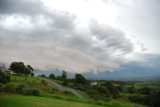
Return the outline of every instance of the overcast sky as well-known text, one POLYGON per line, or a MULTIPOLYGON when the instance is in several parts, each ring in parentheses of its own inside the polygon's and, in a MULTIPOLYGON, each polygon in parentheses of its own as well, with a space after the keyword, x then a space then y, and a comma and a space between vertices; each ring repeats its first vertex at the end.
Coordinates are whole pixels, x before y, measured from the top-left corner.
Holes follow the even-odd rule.
POLYGON ((31 64, 35 68, 40 70, 51 71, 58 69, 61 70, 65 70, 69 72, 75 72, 82 73, 91 72, 95 73, 100 72, 106 72, 123 71, 123 70, 134 66, 128 66, 126 65, 136 64, 142 68, 150 67, 158 71, 157 64, 159 62, 160 52, 159 44, 160 38, 160 19, 159 21, 160 13, 160 0, 40 0, 0 0, 0 62, 7 64, 9 64, 13 61, 22 61, 27 64, 31 64))

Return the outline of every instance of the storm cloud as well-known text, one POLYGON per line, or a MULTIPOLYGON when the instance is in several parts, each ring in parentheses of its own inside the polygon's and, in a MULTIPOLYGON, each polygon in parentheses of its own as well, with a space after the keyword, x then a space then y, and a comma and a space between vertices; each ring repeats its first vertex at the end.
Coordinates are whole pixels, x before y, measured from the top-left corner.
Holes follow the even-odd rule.
POLYGON ((0 0, 0 61, 8 64, 13 61, 22 61, 28 64, 31 64, 34 68, 42 70, 52 70, 56 69, 65 70, 69 72, 89 72, 116 71, 120 70, 122 65, 128 62, 130 60, 126 57, 134 52, 134 45, 127 37, 124 31, 115 28, 107 24, 103 24, 99 22, 95 19, 90 20, 85 27, 80 26, 78 22, 77 16, 66 11, 54 10, 49 10, 41 1, 35 0, 27 1, 29 0, 0 0))

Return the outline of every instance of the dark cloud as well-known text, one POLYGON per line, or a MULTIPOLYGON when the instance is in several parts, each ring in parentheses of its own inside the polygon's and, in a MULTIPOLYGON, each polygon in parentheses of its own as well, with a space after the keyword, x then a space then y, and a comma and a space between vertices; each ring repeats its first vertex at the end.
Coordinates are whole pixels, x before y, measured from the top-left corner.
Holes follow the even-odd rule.
POLYGON ((35 1, 19 0, 21 1, 13 0, 1 0, 1 9, 0 14, 1 18, 0 25, 0 49, 1 51, 0 56, 0 60, 3 62, 9 63, 13 61, 23 61, 32 65, 37 68, 45 70, 60 69, 64 69, 68 71, 75 72, 86 72, 91 71, 95 72, 100 71, 112 71, 121 69, 121 64, 125 63, 125 55, 131 53, 133 50, 133 45, 125 36, 124 32, 113 28, 107 25, 103 25, 95 21, 91 21, 85 30, 79 29, 79 25, 76 22, 76 16, 65 12, 55 10, 51 11, 47 11, 41 2, 35 1))
POLYGON ((3 14, 16 14, 14 13, 19 14, 30 14, 34 15, 35 14, 39 14, 44 11, 43 7, 42 2, 41 2, 38 0, 29 0, 31 1, 25 0, 17 0, 19 1, 15 0, 0 0, 0 13, 3 14))
POLYGON ((105 43, 106 48, 109 47, 110 47, 114 50, 116 51, 129 53, 133 51, 133 45, 130 41, 130 40, 125 37, 125 33, 119 30, 115 29, 110 26, 101 24, 99 24, 95 21, 92 21, 92 23, 90 25, 92 35, 96 36, 96 37, 102 41, 106 42, 105 43))

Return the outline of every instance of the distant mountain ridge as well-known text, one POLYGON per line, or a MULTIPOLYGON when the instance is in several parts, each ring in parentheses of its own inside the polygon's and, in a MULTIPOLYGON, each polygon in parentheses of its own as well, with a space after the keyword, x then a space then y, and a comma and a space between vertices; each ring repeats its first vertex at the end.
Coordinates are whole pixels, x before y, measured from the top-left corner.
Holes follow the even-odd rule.
POLYGON ((106 78, 108 77, 104 78, 89 78, 87 79, 94 80, 109 80, 122 81, 155 81, 160 82, 160 76, 150 76, 146 77, 133 77, 125 78, 127 77, 123 78, 106 78))

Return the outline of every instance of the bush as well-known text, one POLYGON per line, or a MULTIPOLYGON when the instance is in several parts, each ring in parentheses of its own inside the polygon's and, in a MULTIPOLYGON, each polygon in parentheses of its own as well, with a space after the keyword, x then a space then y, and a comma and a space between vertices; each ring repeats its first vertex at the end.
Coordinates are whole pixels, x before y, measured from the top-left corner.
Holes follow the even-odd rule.
POLYGON ((3 85, 4 84, 0 83, 0 92, 4 91, 2 89, 3 85))
POLYGON ((153 107, 160 107, 160 90, 157 90, 153 92, 152 93, 150 96, 150 106, 153 107))
POLYGON ((139 93, 145 95, 150 95, 151 93, 151 91, 152 89, 148 87, 142 87, 142 88, 137 90, 138 92, 139 93))
POLYGON ((16 93, 18 93, 22 94, 24 89, 27 87, 23 84, 17 84, 16 83, 15 88, 16 93))
POLYGON ((85 91, 86 89, 86 87, 82 84, 75 84, 75 88, 81 91, 85 91))
POLYGON ((46 75, 44 74, 40 75, 37 76, 40 77, 46 78, 46 75))
POLYGON ((156 90, 154 91, 149 95, 136 95, 130 96, 128 97, 130 101, 137 103, 139 103, 147 105, 150 107, 160 107, 160 91, 156 90))
POLYGON ((12 84, 10 83, 2 86, 2 91, 4 92, 15 93, 16 92, 15 88, 15 84, 12 84))
POLYGON ((96 101, 95 104, 98 105, 103 105, 103 102, 99 101, 96 101))
POLYGON ((47 85, 47 82, 45 80, 41 80, 41 84, 46 85, 47 85))
POLYGON ((64 93, 65 94, 69 95, 73 95, 72 92, 65 90, 64 93))
POLYGON ((10 80, 10 76, 1 71, 0 72, 0 83, 8 83, 10 80))
POLYGON ((63 80, 62 85, 67 86, 68 84, 67 80, 63 80))
POLYGON ((35 89, 33 89, 27 88, 25 84, 15 84, 11 83, 13 84, 10 83, 9 84, 3 85, 1 85, 0 90, 0 92, 15 93, 24 95, 28 95, 39 96, 39 92, 40 94, 39 90, 35 89))
POLYGON ((128 97, 130 101, 137 103, 139 103, 147 105, 149 104, 150 100, 149 96, 139 95, 132 95, 134 96, 130 96, 128 97))
POLYGON ((75 74, 75 82, 78 84, 85 84, 86 80, 84 76, 81 74, 75 74))
POLYGON ((51 79, 55 79, 55 75, 54 74, 50 74, 49 77, 51 79))
POLYGON ((24 95, 28 95, 39 96, 40 93, 39 90, 35 89, 26 89, 22 91, 24 92, 23 93, 24 95))
POLYGON ((54 93, 58 91, 58 89, 56 88, 51 88, 50 93, 54 93))
POLYGON ((31 76, 34 76, 34 73, 31 73, 31 76))
POLYGON ((136 88, 133 86, 129 86, 131 87, 127 87, 127 92, 129 93, 133 93, 131 94, 136 93, 136 88))

